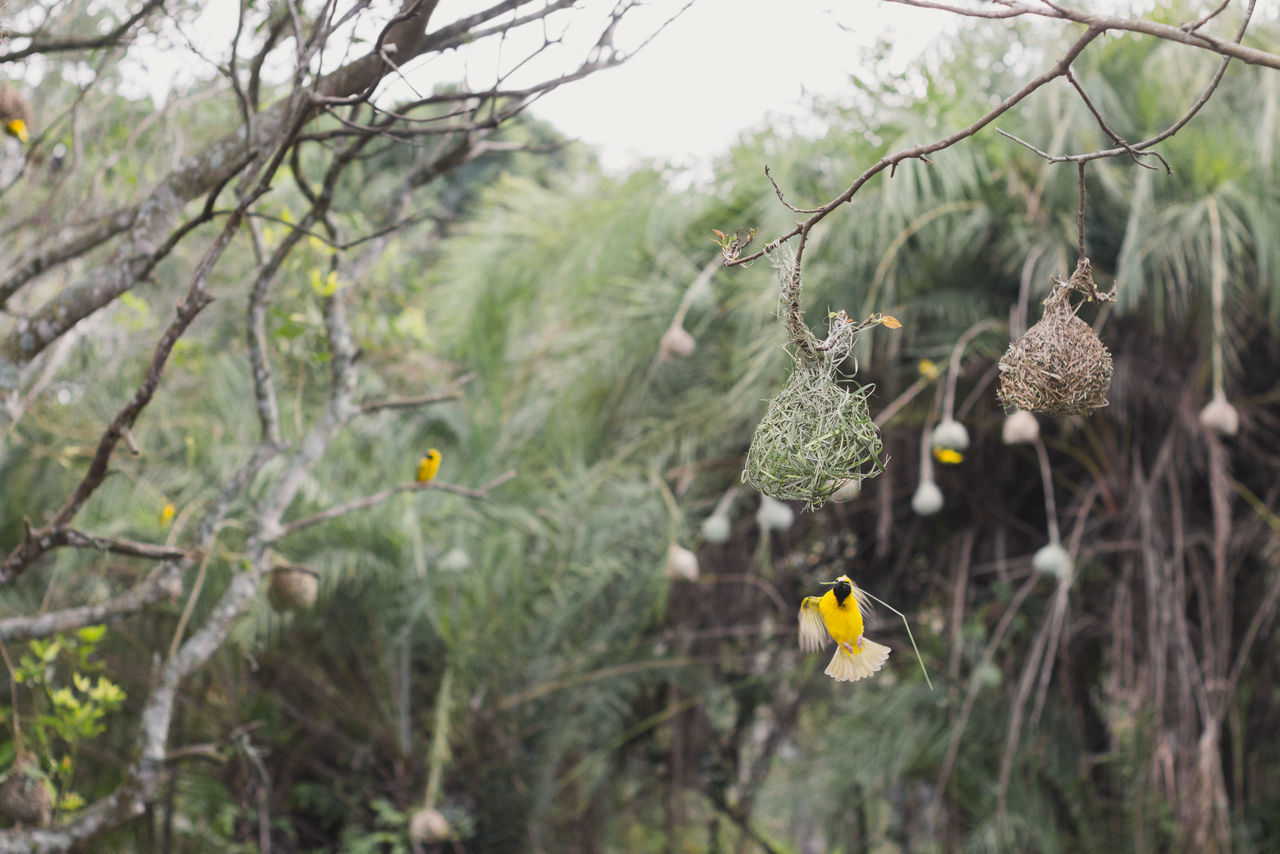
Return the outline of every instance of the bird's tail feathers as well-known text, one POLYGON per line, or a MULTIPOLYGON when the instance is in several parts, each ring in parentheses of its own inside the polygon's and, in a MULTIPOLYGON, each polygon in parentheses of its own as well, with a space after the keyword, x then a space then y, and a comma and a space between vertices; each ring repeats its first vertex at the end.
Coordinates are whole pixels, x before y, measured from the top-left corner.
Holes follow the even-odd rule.
POLYGON ((837 645, 835 653, 825 671, 827 675, 838 681, 856 681, 870 676, 881 668, 890 654, 890 648, 864 638, 862 652, 852 652, 842 644, 837 645))

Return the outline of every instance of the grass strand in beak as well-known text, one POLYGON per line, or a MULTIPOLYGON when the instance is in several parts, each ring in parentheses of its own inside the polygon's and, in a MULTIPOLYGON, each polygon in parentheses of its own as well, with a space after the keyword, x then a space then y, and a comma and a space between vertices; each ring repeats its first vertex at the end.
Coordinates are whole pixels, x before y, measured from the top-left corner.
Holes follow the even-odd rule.
POLYGON ((904 614, 882 600, 870 593, 863 590, 863 593, 873 600, 899 616, 902 620, 906 629, 908 636, 930 691, 934 690, 928 673, 911 631, 908 621, 904 614))

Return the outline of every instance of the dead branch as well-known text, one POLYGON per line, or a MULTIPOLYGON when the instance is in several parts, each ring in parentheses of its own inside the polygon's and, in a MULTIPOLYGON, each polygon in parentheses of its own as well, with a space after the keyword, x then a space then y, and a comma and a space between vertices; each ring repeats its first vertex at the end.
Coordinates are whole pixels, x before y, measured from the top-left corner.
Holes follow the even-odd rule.
POLYGON ((72 607, 37 615, 0 619, 0 641, 24 641, 53 635, 130 616, 150 605, 162 601, 171 601, 174 588, 181 590, 182 566, 177 563, 166 563, 126 592, 96 604, 72 607))
POLYGON ((815 225, 836 209, 850 201, 867 181, 881 172, 909 159, 917 159, 946 148, 973 135, 1047 83, 1065 74, 1074 60, 1089 44, 1103 33, 1102 29, 1089 28, 1068 49, 1049 70, 1036 77, 971 124, 933 143, 916 145, 883 158, 866 170, 843 192, 793 228, 754 253, 731 260, 726 260, 726 266, 735 266, 755 260, 793 238, 800 236, 802 245, 805 236, 815 225))
POLYGON ((498 486, 516 477, 516 470, 508 470, 478 488, 470 488, 444 482, 432 481, 424 483, 414 482, 401 483, 368 496, 362 497, 294 521, 283 526, 280 536, 284 536, 314 525, 347 515, 353 512, 375 506, 400 493, 438 490, 468 498, 477 499, 487 498, 489 493, 498 486))
POLYGON ((149 0, 135 13, 110 32, 96 38, 88 39, 56 39, 40 42, 34 40, 24 48, 0 55, 0 63, 11 62, 36 54, 45 55, 64 52, 99 49, 119 45, 127 39, 135 26, 157 9, 162 7, 164 0, 149 0))

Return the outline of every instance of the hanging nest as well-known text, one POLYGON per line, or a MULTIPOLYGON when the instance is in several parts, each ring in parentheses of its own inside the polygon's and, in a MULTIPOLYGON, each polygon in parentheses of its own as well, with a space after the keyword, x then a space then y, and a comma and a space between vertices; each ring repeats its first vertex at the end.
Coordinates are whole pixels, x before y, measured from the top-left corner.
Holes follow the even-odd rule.
POLYGON ((1090 300, 1109 300, 1114 298, 1114 287, 1109 294, 1099 294, 1092 280, 1088 259, 1082 259, 1069 281, 1055 278, 1053 290, 1045 301, 1043 317, 1010 347, 999 363, 1000 377, 998 396, 1007 414, 1017 410, 1058 415, 1085 415, 1108 404, 1107 397, 1113 370, 1111 355, 1088 323, 1077 317, 1070 301, 1071 292, 1077 291, 1090 300))
POLYGON ((318 592, 318 574, 309 568, 293 565, 282 565, 272 569, 268 590, 268 597, 274 609, 279 612, 308 609, 314 605, 318 592))
POLYGON ((794 372, 785 387, 770 403, 752 438, 743 479, 763 494, 776 499, 804 501, 810 509, 820 506, 842 487, 879 474, 884 470, 882 440, 869 412, 868 399, 873 386, 855 386, 851 391, 836 383, 834 365, 796 355, 794 372))
POLYGON ((0 787, 0 814, 17 824, 45 826, 51 822, 54 802, 52 790, 45 776, 40 773, 38 760, 28 751, 20 751, 13 762, 7 778, 0 787))
POLYGON ((842 311, 831 314, 827 338, 820 342, 803 321, 800 300, 802 286, 799 259, 780 250, 769 257, 778 272, 783 320, 791 338, 794 369, 789 381, 769 405, 752 438, 743 479, 766 496, 782 501, 803 501, 809 510, 821 506, 838 490, 884 471, 883 446, 878 428, 870 416, 868 400, 874 386, 842 386, 837 379, 837 368, 850 354, 861 331, 876 324, 896 329, 901 325, 892 316, 875 314, 861 322, 854 322, 842 311))

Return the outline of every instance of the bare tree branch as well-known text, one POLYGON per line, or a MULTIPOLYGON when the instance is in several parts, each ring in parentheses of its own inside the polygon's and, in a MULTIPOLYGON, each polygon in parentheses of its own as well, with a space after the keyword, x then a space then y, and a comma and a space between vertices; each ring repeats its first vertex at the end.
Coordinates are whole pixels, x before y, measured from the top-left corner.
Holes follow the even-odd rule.
POLYGON ((437 490, 474 499, 485 499, 494 488, 517 476, 515 470, 508 470, 480 487, 472 488, 436 481, 432 481, 424 483, 412 482, 401 483, 374 494, 350 501, 309 516, 298 519, 283 526, 280 536, 284 536, 314 525, 347 515, 353 512, 374 506, 399 493, 437 490))
POLYGON ((47 270, 61 263, 84 254, 132 226, 138 213, 137 208, 128 207, 81 225, 66 227, 70 234, 59 232, 57 244, 40 249, 19 260, 0 282, 0 307, 4 306, 8 300, 23 284, 47 270))
POLYGON ((145 558, 155 560, 174 560, 188 557, 188 550, 120 538, 89 534, 72 528, 62 528, 52 535, 54 545, 85 549, 92 549, 120 555, 145 558))
POLYGON ((181 590, 182 568, 178 563, 166 563, 151 573, 141 582, 124 593, 96 604, 68 608, 37 615, 0 619, 0 641, 22 641, 49 636, 129 616, 151 604, 161 601, 171 601, 175 590, 181 590))
POLYGON ((1075 58, 1095 39, 1102 34, 1103 30, 1090 28, 1076 40, 1049 70, 1034 78, 991 110, 964 128, 933 143, 917 145, 885 157, 863 172, 847 189, 834 199, 816 210, 806 219, 756 252, 727 261, 725 266, 737 266, 759 258, 794 237, 799 236, 802 244, 807 233, 819 222, 836 209, 850 201, 868 180, 886 169, 895 167, 904 160, 917 159, 946 148, 973 135, 1050 81, 1066 74, 1075 58))
POLYGON ((1172 174, 1172 170, 1168 163, 1159 153, 1148 151, 1144 152, 1138 150, 1124 141, 1121 137, 1110 128, 1079 82, 1069 69, 1065 76, 1080 96, 1082 101, 1094 116, 1101 129, 1115 142, 1128 153, 1134 162, 1143 167, 1154 170, 1156 168, 1138 159, 1142 156, 1155 156, 1165 168, 1166 174, 1172 174))
POLYGON ((65 39, 40 42, 34 40, 24 48, 0 55, 0 63, 11 62, 37 54, 45 55, 62 52, 98 49, 117 45, 124 41, 137 24, 163 5, 164 0, 149 0, 135 13, 110 32, 93 39, 65 39))

